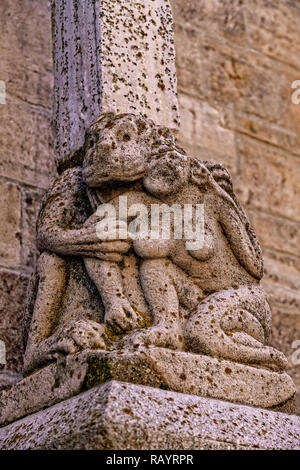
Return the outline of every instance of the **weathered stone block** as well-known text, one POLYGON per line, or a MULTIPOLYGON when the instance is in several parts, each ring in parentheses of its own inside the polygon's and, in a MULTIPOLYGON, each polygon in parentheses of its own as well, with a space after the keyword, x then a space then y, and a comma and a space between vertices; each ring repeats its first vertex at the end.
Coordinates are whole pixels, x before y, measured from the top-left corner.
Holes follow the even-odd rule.
POLYGON ((0 372, 0 390, 8 388, 20 381, 23 377, 22 374, 15 371, 7 370, 3 370, 1 371, 0 372))
POLYGON ((176 54, 176 68, 179 90, 187 91, 189 93, 200 97, 204 95, 205 87, 203 64, 203 59, 201 49, 201 41, 202 35, 196 28, 188 27, 175 23, 174 27, 176 54))
MULTIPOLYGON (((296 222, 280 217, 258 212, 250 211, 253 225, 256 228, 259 239, 264 247, 267 248, 280 251, 291 255, 300 256, 300 226, 299 222, 296 222)), ((252 196, 249 202, 252 202, 252 196)), ((269 197, 272 197, 271 192, 269 197)), ((248 188, 249 191, 253 190, 248 188)), ((271 206, 271 201, 269 201, 269 202, 271 206)))
POLYGON ((2 391, 0 395, 0 425, 5 425, 22 417, 75 395, 82 391, 111 380, 118 380, 186 393, 220 399, 268 408, 275 408, 290 411, 294 408, 291 403, 285 404, 295 395, 295 388, 293 383, 286 373, 278 373, 262 368, 251 367, 229 361, 183 352, 177 352, 166 349, 153 347, 138 350, 134 352, 126 351, 84 351, 43 368, 23 380, 8 390, 2 391))
POLYGON ((20 450, 39 449, 47 450, 62 449, 126 450, 165 449, 171 450, 232 449, 300 449, 300 421, 298 417, 205 398, 119 382, 113 381, 105 385, 93 389, 14 423, 0 430, 0 449, 20 450))
POLYGON ((179 141, 186 142, 193 146, 193 142, 195 134, 195 109, 194 111, 195 105, 195 98, 180 92, 178 95, 179 107, 181 118, 181 124, 179 132, 177 137, 179 141))
POLYGON ((35 227, 36 225, 38 214, 40 209, 43 191, 28 189, 23 188, 22 191, 22 222, 21 245, 21 258, 22 266, 27 269, 33 269, 36 259, 38 252, 36 245, 35 227))
POLYGON ((12 50, 27 62, 27 58, 30 62, 50 69, 52 60, 51 53, 51 30, 49 4, 43 0, 23 0, 21 4, 12 0, 2 0, 0 6, 1 28, 1 48, 8 50, 12 50))
POLYGON ((222 161, 233 175, 236 173, 237 163, 237 157, 234 131, 230 130, 233 126, 233 113, 231 109, 223 110, 211 106, 204 101, 200 101, 196 98, 180 92, 179 99, 180 111, 182 119, 181 129, 178 136, 178 140, 188 153, 189 151, 192 156, 201 158, 204 160, 222 161))
MULTIPOLYGON (((252 117, 238 113, 235 122, 235 130, 243 134, 245 134, 264 143, 269 143, 274 146, 285 150, 292 154, 299 156, 300 154, 300 136, 293 132, 285 129, 265 122, 265 121, 252 117)), ((291 96, 287 96, 282 104, 283 109, 288 108, 290 105, 289 101, 291 96)), ((284 128, 287 124, 287 120, 282 120, 281 124, 284 128)), ((286 92, 290 90, 285 90, 286 92)))
POLYGON ((21 197, 19 187, 14 184, 3 181, 0 181, 0 264, 8 266, 17 265, 20 263, 20 251, 21 209, 21 197))
POLYGON ((33 107, 13 102, 7 99, 7 104, 1 107, 0 149, 1 154, 0 163, 0 175, 33 185, 40 187, 47 187, 50 179, 54 172, 53 156, 49 147, 50 123, 50 117, 49 112, 36 111, 33 107))
POLYGON ((234 132, 226 127, 225 119, 225 112, 215 108, 204 102, 196 101, 194 106, 195 124, 195 130, 194 143, 209 150, 216 154, 216 161, 219 155, 224 155, 232 159, 232 166, 234 169, 237 155, 236 150, 234 132))
POLYGON ((179 125, 178 107, 176 95, 177 85, 175 67, 175 52, 173 34, 173 20, 168 0, 129 0, 125 3, 105 0, 79 2, 72 0, 52 2, 55 88, 54 87, 54 112, 56 127, 59 163, 64 164, 69 155, 76 151, 83 145, 85 130, 104 112, 126 113, 133 112, 149 118, 172 129, 178 129, 179 125), (68 21, 64 21, 64 16, 68 16, 68 21))
MULTIPOLYGON (((293 82, 300 79, 300 72, 292 68, 281 65, 279 67, 279 71, 281 74, 281 88, 280 90, 281 108, 282 109, 280 122, 281 126, 291 130, 299 135, 300 133, 300 103, 298 104, 293 103, 292 96, 296 89, 292 87, 293 82)), ((299 151, 299 144, 298 149, 299 151)))
POLYGON ((267 0, 251 0, 246 2, 246 27, 250 46, 255 49, 260 51, 264 54, 297 67, 299 66, 300 43, 299 34, 300 11, 294 8, 290 8, 286 2, 271 2, 267 0))
POLYGON ((297 412, 300 416, 300 365, 298 361, 300 357, 300 346, 293 347, 293 343, 296 341, 300 341, 300 318, 299 309, 295 314, 283 306, 278 306, 273 305, 272 345, 275 347, 279 347, 285 354, 288 359, 288 365, 287 372, 292 378, 297 388, 296 401, 297 412))
POLYGON ((300 205, 295 202, 299 201, 300 193, 300 168, 297 158, 290 156, 265 145, 259 145, 252 140, 240 137, 238 140, 238 145, 241 161, 241 176, 238 183, 239 191, 242 202, 250 208, 258 209, 268 213, 285 217, 296 221, 300 221, 300 205))
POLYGON ((5 369, 8 370, 20 371, 22 367, 23 361, 23 306, 28 280, 26 276, 8 271, 4 270, 0 270, 0 290, 1 294, 0 299, 0 339, 5 342, 6 348, 6 359, 7 363, 5 369))
POLYGON ((287 255, 274 253, 268 250, 264 259, 264 270, 265 274, 264 279, 262 282, 268 294, 270 302, 273 304, 279 305, 293 312, 298 312, 300 309, 300 263, 299 259, 287 255))
POLYGON ((181 23, 189 23, 194 25, 201 29, 204 28, 215 33, 225 36, 240 43, 244 43, 247 37, 246 34, 245 19, 244 10, 245 10, 243 2, 236 0, 177 0, 171 0, 175 22, 181 23))
MULTIPOLYGON (((6 94, 10 99, 17 100, 36 106, 41 106, 47 108, 51 108, 52 86, 53 79, 51 61, 47 64, 42 65, 40 61, 40 57, 29 57, 24 59, 22 44, 13 45, 11 44, 9 48, 1 47, 1 58, 0 73, 1 79, 6 83, 6 94), (46 70, 43 67, 47 66, 46 70)), ((50 57, 51 51, 48 52, 50 57)))

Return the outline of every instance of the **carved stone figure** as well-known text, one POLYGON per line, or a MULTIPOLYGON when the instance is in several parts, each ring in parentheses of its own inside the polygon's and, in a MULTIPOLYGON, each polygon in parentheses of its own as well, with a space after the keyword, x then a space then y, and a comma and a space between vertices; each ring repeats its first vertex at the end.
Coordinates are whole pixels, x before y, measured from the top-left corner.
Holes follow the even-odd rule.
MULTIPOLYGON (((201 161, 188 156, 176 146, 174 138, 169 130, 135 114, 117 115, 109 113, 102 116, 88 130, 80 164, 75 166, 71 158, 68 168, 58 177, 46 195, 40 213, 37 226, 37 242, 41 253, 30 291, 25 324, 29 331, 25 359, 25 374, 56 359, 61 354, 71 354, 84 349, 126 349, 153 346, 186 351, 276 370, 284 369, 287 361, 283 354, 267 345, 271 324, 270 308, 259 282, 263 274, 263 264, 259 244, 246 216, 234 194, 230 177, 221 164, 201 161), (153 204, 164 204, 169 206, 204 205, 204 242, 200 249, 187 249, 187 238, 176 239, 172 235, 168 241, 159 235, 154 239, 148 234, 135 238, 100 240, 96 227, 102 219, 96 210, 107 202, 119 212, 120 196, 126 196, 128 206, 142 204, 150 211, 153 204)), ((176 228, 173 222, 171 229, 173 235, 176 228)))

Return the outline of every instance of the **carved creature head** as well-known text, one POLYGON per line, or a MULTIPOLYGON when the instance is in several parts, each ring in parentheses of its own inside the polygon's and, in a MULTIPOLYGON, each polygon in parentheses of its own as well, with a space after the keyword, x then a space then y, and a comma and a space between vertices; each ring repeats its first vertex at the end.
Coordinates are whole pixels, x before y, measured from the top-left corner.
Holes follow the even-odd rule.
POLYGON ((107 182, 114 181, 134 181, 143 177, 146 171, 148 161, 151 155, 157 154, 176 147, 173 135, 167 128, 155 125, 152 121, 133 114, 116 115, 112 113, 103 114, 100 119, 90 126, 86 134, 83 167, 83 176, 87 185, 91 187, 98 187, 107 182))
POLYGON ((231 195, 232 191, 232 184, 229 174, 222 164, 213 162, 204 162, 175 150, 152 156, 148 163, 147 172, 144 178, 144 187, 152 194, 159 197, 177 193, 188 183, 195 185, 200 191, 206 189, 212 177, 218 185, 231 195))

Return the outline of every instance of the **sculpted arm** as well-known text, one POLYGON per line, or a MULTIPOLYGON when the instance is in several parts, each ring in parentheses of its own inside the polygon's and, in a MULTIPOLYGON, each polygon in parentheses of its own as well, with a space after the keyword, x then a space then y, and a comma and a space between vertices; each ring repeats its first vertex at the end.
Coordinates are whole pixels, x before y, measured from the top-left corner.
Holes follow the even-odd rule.
POLYGON ((128 245, 124 242, 104 242, 98 239, 95 225, 90 225, 82 227, 89 214, 89 208, 85 192, 85 188, 82 178, 80 168, 73 168, 66 171, 56 179, 46 196, 39 215, 37 227, 37 241, 38 247, 41 251, 45 250, 50 251, 63 256, 89 256, 117 262, 121 260, 121 255, 119 254, 128 250, 128 245))
MULTIPOLYGON (((209 207, 214 209, 218 213, 219 222, 228 240, 232 251, 239 262, 246 270, 252 276, 257 279, 261 279, 263 275, 263 260, 259 244, 254 232, 251 227, 246 215, 236 199, 233 193, 229 175, 224 180, 224 189, 221 181, 220 183, 215 180, 213 167, 211 172, 207 172, 206 167, 195 161, 192 171, 192 178, 197 185, 205 187, 207 196, 206 197, 209 207)), ((222 169, 219 164, 216 173, 222 173, 222 169)))

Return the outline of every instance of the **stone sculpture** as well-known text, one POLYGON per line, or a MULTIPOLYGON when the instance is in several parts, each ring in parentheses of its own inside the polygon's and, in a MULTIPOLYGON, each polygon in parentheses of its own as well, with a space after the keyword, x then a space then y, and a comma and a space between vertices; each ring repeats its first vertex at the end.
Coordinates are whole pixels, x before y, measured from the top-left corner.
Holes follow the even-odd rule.
POLYGON ((25 374, 56 359, 61 354, 71 354, 84 349, 101 349, 110 350, 154 346, 187 351, 282 371, 287 362, 283 354, 267 345, 271 322, 270 308, 259 282, 263 274, 262 257, 258 242, 245 214, 233 193, 230 177, 222 165, 200 161, 187 155, 177 147, 174 138, 169 130, 135 114, 117 115, 108 112, 92 125, 87 133, 82 155, 82 166, 71 166, 58 177, 45 197, 37 223, 37 242, 41 253, 29 296, 26 318, 27 329, 31 322, 25 357, 25 374), (177 205, 204 203, 205 223, 204 244, 200 249, 188 251, 185 247, 186 240, 169 240, 140 237, 135 240, 100 240, 96 230, 99 219, 96 208, 108 202, 118 209, 119 195, 126 196, 129 204, 143 204, 148 208, 155 203, 177 205))
POLYGON ((84 0, 54 0, 51 5, 54 61, 54 115, 56 162, 59 174, 44 198, 37 222, 37 244, 40 254, 29 288, 24 325, 25 352, 24 378, 0 393, 0 444, 2 448, 108 449, 299 448, 299 419, 273 411, 294 412, 295 385, 285 371, 287 360, 281 353, 268 345, 271 322, 270 308, 260 282, 263 272, 263 261, 259 244, 246 216, 235 196, 229 174, 221 164, 191 157, 178 147, 172 134, 179 126, 172 13, 169 0, 84 0))

